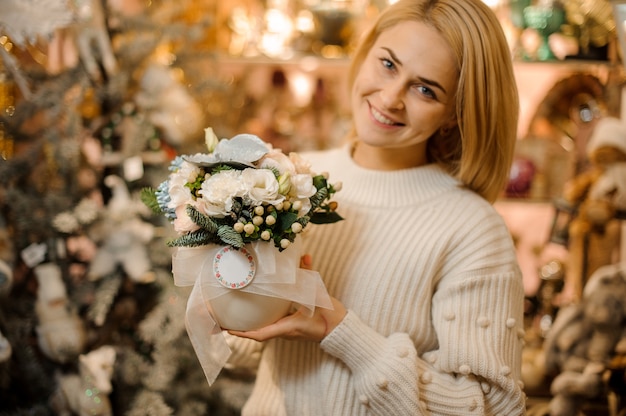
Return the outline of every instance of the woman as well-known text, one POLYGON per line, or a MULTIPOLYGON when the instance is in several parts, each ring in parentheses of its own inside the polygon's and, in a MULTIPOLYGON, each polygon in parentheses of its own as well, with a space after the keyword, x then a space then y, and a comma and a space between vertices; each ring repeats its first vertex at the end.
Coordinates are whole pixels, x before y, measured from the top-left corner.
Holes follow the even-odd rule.
POLYGON ((524 414, 525 400, 520 379, 523 326, 522 318, 523 286, 511 238, 503 222, 492 206, 507 180, 514 149, 518 108, 517 94, 508 48, 496 16, 479 0, 401 0, 385 9, 358 47, 351 69, 351 96, 355 129, 348 147, 306 155, 316 171, 328 171, 333 180, 343 182, 343 189, 336 196, 344 222, 307 229, 307 250, 333 298, 334 310, 318 309, 311 318, 297 312, 257 331, 231 332, 240 349, 233 357, 249 358, 254 346, 263 348, 255 386, 242 415, 384 415, 389 416, 427 414, 456 415, 484 414, 509 416, 524 414))

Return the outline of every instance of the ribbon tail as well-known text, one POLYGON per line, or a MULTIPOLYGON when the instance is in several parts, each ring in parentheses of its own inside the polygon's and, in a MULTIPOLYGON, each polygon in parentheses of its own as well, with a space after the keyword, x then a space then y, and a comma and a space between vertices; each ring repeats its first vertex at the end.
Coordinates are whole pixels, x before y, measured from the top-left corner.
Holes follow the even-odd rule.
POLYGON ((187 332, 209 385, 212 385, 226 363, 231 354, 230 350, 219 326, 210 313, 204 301, 201 289, 200 280, 199 278, 192 290, 188 301, 185 319, 187 332))
POLYGON ((319 273, 316 271, 306 269, 298 268, 296 272, 299 290, 299 294, 306 295, 293 300, 308 310, 309 315, 313 314, 315 307, 320 307, 332 310, 334 309, 331 299, 319 273))

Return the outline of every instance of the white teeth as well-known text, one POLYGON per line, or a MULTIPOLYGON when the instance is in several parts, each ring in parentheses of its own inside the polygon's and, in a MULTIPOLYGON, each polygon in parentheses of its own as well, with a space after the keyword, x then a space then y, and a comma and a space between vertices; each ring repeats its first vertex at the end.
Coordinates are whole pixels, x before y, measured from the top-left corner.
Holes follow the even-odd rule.
POLYGON ((389 125, 393 125, 396 123, 395 122, 387 118, 382 114, 375 109, 371 107, 372 116, 373 114, 374 119, 381 123, 389 125))

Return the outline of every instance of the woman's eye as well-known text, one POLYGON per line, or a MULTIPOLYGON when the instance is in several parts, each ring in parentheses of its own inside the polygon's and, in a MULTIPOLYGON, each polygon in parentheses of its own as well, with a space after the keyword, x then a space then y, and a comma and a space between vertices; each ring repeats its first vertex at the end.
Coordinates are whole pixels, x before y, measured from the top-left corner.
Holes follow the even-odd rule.
POLYGON ((393 69, 395 68, 395 64, 390 60, 386 58, 382 58, 381 61, 383 66, 388 69, 393 69))
POLYGON ((416 85, 415 88, 418 93, 422 95, 426 96, 430 98, 436 98, 436 95, 433 90, 423 85, 416 85))

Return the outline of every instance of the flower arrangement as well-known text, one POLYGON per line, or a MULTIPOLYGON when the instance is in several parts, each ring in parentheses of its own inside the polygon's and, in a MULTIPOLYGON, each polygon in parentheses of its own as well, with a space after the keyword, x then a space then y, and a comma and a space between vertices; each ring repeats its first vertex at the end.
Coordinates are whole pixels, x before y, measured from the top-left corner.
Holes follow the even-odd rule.
POLYGON ((256 136, 248 134, 239 134, 230 139, 218 139, 212 128, 205 128, 205 137, 208 153, 178 156, 170 163, 170 176, 155 189, 144 188, 141 195, 142 201, 156 213, 163 215, 172 222, 178 237, 167 244, 173 247, 195 247, 213 243, 242 248, 245 244, 257 241, 273 242, 280 252, 286 249, 309 222, 318 224, 335 222, 343 219, 336 211, 337 203, 330 200, 333 194, 341 189, 341 184, 329 184, 327 174, 313 174, 309 164, 296 153, 284 154, 256 136))
POLYGON ((337 203, 330 198, 342 187, 340 183, 330 184, 327 175, 313 173, 308 162, 295 153, 285 154, 253 135, 241 134, 228 139, 218 139, 210 127, 204 130, 208 152, 176 157, 170 164, 170 175, 156 189, 144 188, 141 194, 142 201, 155 212, 170 220, 178 236, 167 243, 175 249, 172 256, 172 272, 176 286, 192 286, 186 312, 186 326, 192 343, 209 384, 213 382, 227 361, 230 350, 222 334, 223 329, 250 330, 264 327, 287 315, 294 306, 311 315, 316 307, 332 309, 332 301, 318 272, 298 267, 302 250, 296 239, 309 223, 330 223, 342 220, 336 211, 337 203))

